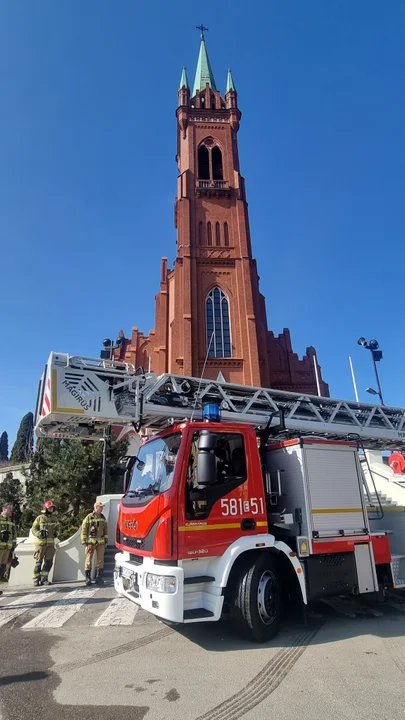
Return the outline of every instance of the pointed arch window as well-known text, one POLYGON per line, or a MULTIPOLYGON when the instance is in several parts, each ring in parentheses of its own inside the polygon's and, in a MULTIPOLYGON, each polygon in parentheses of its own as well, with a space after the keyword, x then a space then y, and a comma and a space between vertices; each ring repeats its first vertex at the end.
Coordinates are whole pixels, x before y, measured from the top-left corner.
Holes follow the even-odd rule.
POLYGON ((212 245, 212 229, 211 222, 208 222, 207 225, 207 245, 212 245))
POLYGON ((228 247, 230 243, 229 242, 229 231, 228 224, 226 221, 224 224, 224 243, 226 247, 228 247))
POLYGON ((198 149, 198 180, 203 181, 209 180, 212 183, 223 181, 224 177, 223 168, 223 162, 222 153, 220 148, 212 137, 207 137, 203 142, 198 149))
POLYGON ((213 358, 224 358, 232 356, 229 309, 229 303, 227 297, 219 287, 214 287, 206 297, 206 317, 208 357, 213 358))
POLYGON ((205 180, 210 180, 210 171, 209 152, 206 146, 202 145, 199 149, 198 154, 198 166, 199 178, 205 180))
POLYGON ((223 180, 223 175, 222 154, 220 149, 218 146, 214 146, 212 150, 212 170, 213 180, 223 180))
POLYGON ((220 226, 219 222, 216 222, 215 230, 216 242, 216 246, 220 246, 221 243, 220 238, 220 226))

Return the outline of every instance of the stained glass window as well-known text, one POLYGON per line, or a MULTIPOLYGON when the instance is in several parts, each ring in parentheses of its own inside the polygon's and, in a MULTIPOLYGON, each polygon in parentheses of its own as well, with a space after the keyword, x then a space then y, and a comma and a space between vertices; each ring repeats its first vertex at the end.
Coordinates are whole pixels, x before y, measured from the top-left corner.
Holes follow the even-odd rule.
POLYGON ((230 329, 229 306, 228 300, 224 293, 217 287, 211 290, 206 299, 207 346, 209 348, 208 357, 212 358, 214 357, 223 358, 232 356, 231 337, 230 329))

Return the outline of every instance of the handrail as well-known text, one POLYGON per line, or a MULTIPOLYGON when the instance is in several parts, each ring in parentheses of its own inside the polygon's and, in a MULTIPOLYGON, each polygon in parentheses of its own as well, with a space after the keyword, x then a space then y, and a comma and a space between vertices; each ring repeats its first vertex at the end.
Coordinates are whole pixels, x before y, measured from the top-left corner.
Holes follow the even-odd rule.
POLYGON ((206 180, 198 179, 196 182, 198 188, 209 189, 225 189, 229 188, 229 183, 225 180, 206 180))

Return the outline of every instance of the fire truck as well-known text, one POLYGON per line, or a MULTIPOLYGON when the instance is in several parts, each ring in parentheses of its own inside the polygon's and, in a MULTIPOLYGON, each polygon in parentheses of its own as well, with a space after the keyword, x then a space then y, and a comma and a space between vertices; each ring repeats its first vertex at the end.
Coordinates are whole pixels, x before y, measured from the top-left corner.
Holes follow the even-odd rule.
POLYGON ((404 537, 393 530, 376 491, 366 481, 361 467, 368 450, 405 450, 405 410, 169 374, 157 376, 125 363, 51 353, 39 385, 36 413, 36 432, 39 437, 66 438, 87 441, 102 440, 107 427, 131 427, 145 436, 136 455, 126 458, 126 489, 121 499, 117 527, 114 581, 117 592, 164 621, 172 623, 214 622, 227 612, 239 631, 253 641, 264 642, 275 636, 287 606, 305 611, 308 602, 317 598, 346 594, 365 594, 405 586, 404 537))

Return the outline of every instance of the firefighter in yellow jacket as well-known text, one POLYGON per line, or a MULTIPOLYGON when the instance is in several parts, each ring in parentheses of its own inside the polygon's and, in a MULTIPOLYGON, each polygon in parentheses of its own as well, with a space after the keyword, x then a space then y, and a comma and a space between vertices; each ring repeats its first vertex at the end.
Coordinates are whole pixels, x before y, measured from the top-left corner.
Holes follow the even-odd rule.
POLYGON ((86 546, 85 557, 85 585, 91 585, 91 569, 93 554, 96 553, 97 563, 96 584, 100 585, 104 582, 103 578, 104 558, 105 549, 108 541, 108 527, 106 517, 102 514, 103 506, 101 502, 95 502, 93 511, 87 515, 82 524, 81 539, 82 544, 86 546))
POLYGON ((33 575, 34 586, 51 584, 48 579, 49 573, 52 567, 55 550, 55 540, 57 536, 57 523, 54 516, 55 506, 52 500, 48 500, 44 503, 42 512, 35 520, 32 527, 32 532, 36 539, 34 555, 35 563, 33 575))
MULTIPOLYGON (((13 508, 13 504, 6 503, 3 507, 0 516, 0 579, 3 578, 6 571, 9 560, 16 546, 16 528, 15 524, 12 520, 13 508)), ((3 593, 0 590, 0 595, 3 593)))

